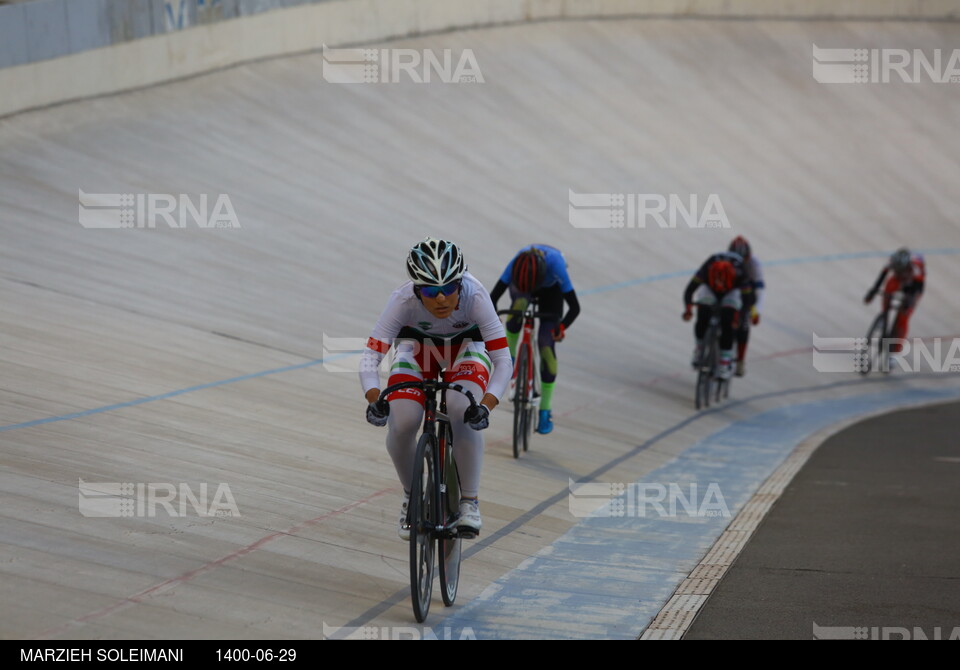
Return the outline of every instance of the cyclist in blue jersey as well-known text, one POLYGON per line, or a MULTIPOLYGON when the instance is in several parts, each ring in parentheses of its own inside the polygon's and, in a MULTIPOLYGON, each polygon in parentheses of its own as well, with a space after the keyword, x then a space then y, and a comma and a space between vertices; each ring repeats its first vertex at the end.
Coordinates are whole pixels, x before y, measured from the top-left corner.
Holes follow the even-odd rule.
MULTIPOLYGON (((561 251, 549 245, 535 244, 521 250, 508 264, 490 294, 495 306, 508 287, 512 303, 511 309, 524 310, 531 300, 537 302, 539 311, 557 315, 554 319, 541 319, 537 345, 540 352, 541 397, 537 433, 546 434, 552 431, 552 398, 558 370, 555 344, 565 338, 566 331, 579 315, 580 308, 576 293, 568 273, 566 260, 561 251), (568 311, 563 314, 564 302, 568 311)), ((521 326, 521 318, 515 315, 506 322, 506 336, 511 355, 515 357, 521 326)))

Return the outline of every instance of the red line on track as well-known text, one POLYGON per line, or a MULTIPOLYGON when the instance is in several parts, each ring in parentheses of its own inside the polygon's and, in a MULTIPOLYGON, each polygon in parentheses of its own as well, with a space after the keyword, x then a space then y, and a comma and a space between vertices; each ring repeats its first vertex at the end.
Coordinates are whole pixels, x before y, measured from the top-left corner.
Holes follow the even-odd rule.
POLYGON ((277 531, 231 553, 198 568, 157 584, 108 606, 73 619, 58 627, 39 634, 38 639, 46 638, 65 632, 74 626, 89 622, 116 612, 126 607, 138 604, 153 595, 187 582, 199 575, 249 554, 276 539, 292 535, 311 525, 317 524, 349 511, 397 489, 391 488, 378 491, 364 498, 345 505, 320 516, 300 523, 285 531, 277 531))

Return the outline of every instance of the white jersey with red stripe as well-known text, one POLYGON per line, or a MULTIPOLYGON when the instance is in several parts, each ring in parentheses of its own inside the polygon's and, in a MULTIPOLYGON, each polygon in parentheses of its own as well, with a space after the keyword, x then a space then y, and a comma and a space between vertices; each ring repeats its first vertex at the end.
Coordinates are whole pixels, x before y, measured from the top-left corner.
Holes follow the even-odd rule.
POLYGON ((390 347, 402 330, 412 331, 426 339, 451 341, 477 327, 494 368, 486 392, 500 398, 506 389, 512 374, 512 361, 507 344, 504 328, 486 288, 467 271, 463 276, 457 307, 449 317, 438 319, 426 309, 414 292, 412 281, 405 283, 392 293, 368 340, 360 361, 360 380, 364 393, 373 388, 380 388, 379 366, 390 347))

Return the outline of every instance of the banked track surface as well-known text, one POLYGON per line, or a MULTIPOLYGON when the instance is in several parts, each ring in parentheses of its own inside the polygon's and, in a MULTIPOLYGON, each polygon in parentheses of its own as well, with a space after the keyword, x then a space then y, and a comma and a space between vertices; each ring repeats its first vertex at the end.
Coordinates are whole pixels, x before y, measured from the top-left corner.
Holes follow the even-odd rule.
MULTIPOLYGON (((960 393, 956 374, 895 375, 885 380, 816 371, 811 361, 812 335, 860 337, 874 310, 860 303, 888 251, 904 243, 928 252, 930 284, 911 327, 917 337, 953 337, 958 331, 957 279, 958 96, 950 84, 823 85, 811 77, 811 46, 950 49, 960 30, 952 23, 716 21, 690 19, 559 22, 451 33, 379 45, 419 49, 472 49, 484 83, 340 85, 323 82, 320 54, 243 66, 173 84, 14 116, 0 121, 1 332, 2 560, 0 631, 5 638, 316 638, 343 626, 410 627, 406 550, 394 532, 400 491, 379 432, 366 424, 349 341, 363 341, 391 289, 403 281, 404 251, 427 234, 450 237, 464 246, 471 272, 491 286, 512 252, 533 240, 565 250, 584 311, 559 350, 561 373, 555 400, 556 431, 515 462, 509 451, 510 410, 498 409, 488 433, 482 490, 484 535, 470 548, 456 609, 435 605, 429 626, 476 611, 516 575, 584 525, 569 511, 569 481, 642 482, 682 464, 693 446, 764 414, 799 407, 848 402, 867 414, 883 393, 902 405, 938 400, 960 393), (746 235, 767 267, 766 312, 751 341, 748 377, 734 382, 732 403, 699 416, 692 408, 691 327, 680 320, 682 286, 698 264, 737 233, 746 235), (229 194, 241 228, 86 230, 77 218, 79 193, 229 194), (731 227, 577 229, 567 221, 569 193, 717 194, 731 227), (240 516, 208 518, 194 513, 90 518, 79 511, 78 482, 164 483, 229 487, 240 516)), ((522 593, 523 630, 513 611, 486 609, 483 637, 636 637, 701 557, 674 550, 665 534, 650 569, 659 588, 632 617, 621 606, 575 612, 584 588, 604 594, 609 573, 575 557, 564 566, 593 580, 565 596, 559 575, 552 594, 522 593), (541 614, 565 610, 580 616, 572 623, 541 614)), ((742 487, 746 495, 769 475, 779 455, 742 487)), ((644 579, 616 583, 617 589, 644 588, 644 579)), ((593 539, 615 550, 617 534, 593 539)), ((741 449, 762 449, 744 435, 741 449)))

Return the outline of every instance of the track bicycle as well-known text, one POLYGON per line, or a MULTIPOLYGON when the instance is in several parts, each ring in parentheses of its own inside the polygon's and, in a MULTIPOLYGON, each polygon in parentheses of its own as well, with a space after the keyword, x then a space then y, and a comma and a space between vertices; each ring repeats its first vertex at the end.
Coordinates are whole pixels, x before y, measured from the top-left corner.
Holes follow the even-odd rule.
POLYGON ((721 328, 719 306, 712 307, 701 305, 703 309, 710 308, 712 312, 708 327, 703 340, 704 344, 700 359, 696 364, 697 374, 695 393, 695 405, 698 410, 710 406, 712 396, 716 402, 729 396, 730 380, 722 378, 719 373, 720 367, 720 353, 719 340, 721 328))
POLYGON ((540 363, 536 341, 537 319, 557 319, 556 315, 537 311, 535 302, 530 302, 525 309, 519 310, 511 309, 499 310, 497 315, 517 316, 521 318, 521 337, 518 343, 512 381, 514 392, 512 400, 514 413, 513 426, 513 458, 519 458, 520 452, 528 450, 531 434, 537 427, 540 392, 540 363))
POLYGON ((446 407, 446 391, 451 390, 465 394, 473 407, 477 404, 471 392, 458 384, 436 380, 400 382, 383 389, 379 398, 383 400, 396 391, 413 388, 422 390, 425 396, 422 433, 417 444, 413 479, 407 517, 410 528, 409 550, 410 554, 410 579, 413 610, 418 624, 426 619, 431 603, 435 569, 438 564, 442 598, 446 606, 452 606, 457 594, 461 561, 461 540, 476 538, 476 532, 458 528, 460 496, 459 475, 453 453, 453 433, 446 407))
POLYGON ((861 374, 866 375, 875 367, 880 371, 887 373, 891 372, 888 357, 890 353, 888 341, 892 339, 893 329, 901 307, 905 298, 900 290, 888 296, 883 296, 883 306, 880 312, 872 322, 867 332, 859 364, 861 374))

